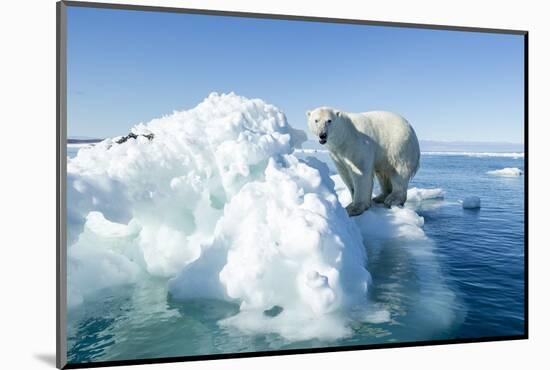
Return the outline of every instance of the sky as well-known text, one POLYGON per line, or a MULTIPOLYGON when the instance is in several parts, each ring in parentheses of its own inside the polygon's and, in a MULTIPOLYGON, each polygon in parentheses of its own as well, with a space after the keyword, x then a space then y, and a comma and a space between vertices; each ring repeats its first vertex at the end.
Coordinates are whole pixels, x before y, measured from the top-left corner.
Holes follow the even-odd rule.
POLYGON ((212 92, 232 92, 250 98, 259 98, 282 109, 291 125, 307 131, 305 111, 320 106, 329 106, 350 112, 385 110, 401 114, 412 124, 421 140, 470 141, 523 143, 524 107, 523 36, 516 35, 295 21, 72 7, 68 7, 67 68, 68 135, 101 138, 127 134, 132 126, 177 111, 193 108, 212 92))

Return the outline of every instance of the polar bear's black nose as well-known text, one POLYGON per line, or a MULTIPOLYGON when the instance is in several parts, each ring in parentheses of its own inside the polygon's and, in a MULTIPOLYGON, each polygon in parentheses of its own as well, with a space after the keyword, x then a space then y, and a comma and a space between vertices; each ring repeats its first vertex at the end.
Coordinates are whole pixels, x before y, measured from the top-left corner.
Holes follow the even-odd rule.
POLYGON ((319 136, 319 141, 321 144, 325 144, 327 140, 327 134, 325 133, 321 133, 319 136))

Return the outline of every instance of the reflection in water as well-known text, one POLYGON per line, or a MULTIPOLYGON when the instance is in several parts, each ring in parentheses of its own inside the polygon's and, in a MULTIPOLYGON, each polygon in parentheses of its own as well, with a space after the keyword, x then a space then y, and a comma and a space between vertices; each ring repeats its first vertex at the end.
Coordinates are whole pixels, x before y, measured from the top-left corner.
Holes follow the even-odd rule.
POLYGON ((133 358, 163 357, 218 353, 247 352, 283 349, 378 343, 445 338, 462 322, 461 309, 452 290, 447 287, 442 279, 431 241, 427 238, 420 241, 407 241, 399 240, 372 242, 369 246, 369 269, 373 277, 369 298, 370 311, 365 322, 352 323, 353 336, 336 341, 313 340, 296 342, 290 342, 275 334, 247 336, 233 328, 219 325, 220 320, 235 315, 239 310, 238 305, 220 301, 200 299, 184 302, 174 302, 167 292, 165 280, 143 281, 134 287, 104 292, 102 300, 79 311, 79 317, 73 316, 69 321, 77 324, 70 329, 69 346, 69 362, 85 362, 93 360, 119 360, 133 358))

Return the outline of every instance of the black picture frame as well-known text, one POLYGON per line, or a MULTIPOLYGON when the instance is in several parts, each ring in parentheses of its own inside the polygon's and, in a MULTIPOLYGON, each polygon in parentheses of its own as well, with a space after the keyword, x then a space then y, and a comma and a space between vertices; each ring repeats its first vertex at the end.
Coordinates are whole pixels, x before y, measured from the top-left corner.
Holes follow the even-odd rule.
POLYGON ((528 201, 529 185, 529 144, 528 127, 529 97, 528 82, 529 72, 528 31, 522 30, 481 28, 443 25, 391 22, 351 19, 243 12, 122 4, 70 1, 61 1, 56 4, 57 51, 56 76, 56 128, 57 132, 56 155, 56 198, 57 202, 56 217, 56 333, 56 367, 62 369, 69 369, 132 365, 241 358, 350 351, 373 349, 411 347, 518 340, 529 339, 529 302, 528 227, 529 205, 528 201), (525 208, 524 221, 524 333, 520 335, 508 335, 461 339, 431 340, 408 342, 282 350, 221 354, 217 354, 109 361, 72 364, 67 364, 66 307, 67 303, 66 228, 66 191, 67 159, 66 155, 67 129, 67 61, 66 55, 67 39, 67 7, 80 7, 177 13, 267 19, 382 26, 408 28, 519 35, 524 37, 524 157, 524 204, 525 208))

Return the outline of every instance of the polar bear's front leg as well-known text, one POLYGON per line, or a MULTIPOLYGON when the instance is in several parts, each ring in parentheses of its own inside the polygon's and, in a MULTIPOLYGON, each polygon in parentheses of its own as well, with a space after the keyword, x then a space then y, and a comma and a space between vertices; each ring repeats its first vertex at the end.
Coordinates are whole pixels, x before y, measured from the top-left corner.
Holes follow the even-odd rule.
POLYGON ((335 159, 333 158, 337 170, 341 178, 348 189, 350 193, 352 199, 353 199, 354 193, 354 185, 348 169, 339 159, 335 159))
POLYGON ((353 165, 351 174, 354 190, 351 204, 346 207, 349 216, 356 216, 361 214, 371 206, 371 201, 373 186, 373 179, 374 173, 372 164, 370 162, 360 170, 353 165))

